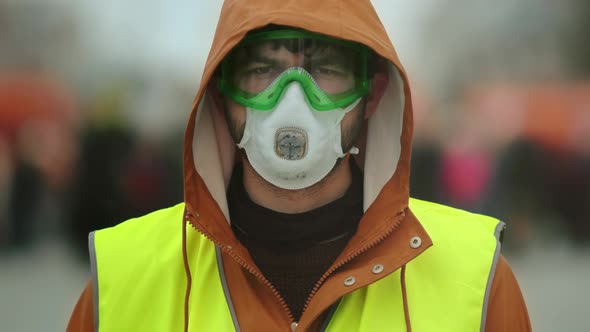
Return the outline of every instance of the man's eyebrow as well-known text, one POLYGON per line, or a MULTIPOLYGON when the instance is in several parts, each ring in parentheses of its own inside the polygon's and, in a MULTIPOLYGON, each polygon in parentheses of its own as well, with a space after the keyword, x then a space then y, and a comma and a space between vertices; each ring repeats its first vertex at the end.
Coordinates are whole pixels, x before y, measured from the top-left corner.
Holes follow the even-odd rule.
POLYGON ((319 56, 313 56, 312 54, 311 58, 307 59, 306 60, 312 63, 319 64, 333 64, 344 65, 347 63, 347 59, 343 55, 336 52, 328 52, 319 56))
POLYGON ((312 62, 325 64, 330 62, 334 63, 343 64, 347 62, 346 56, 347 52, 339 52, 338 49, 332 48, 325 49, 321 49, 320 52, 313 52, 310 56, 305 58, 309 58, 312 62))
POLYGON ((254 54, 249 56, 247 60, 249 62, 247 63, 256 62, 270 64, 274 66, 280 66, 285 64, 285 62, 275 58, 271 58, 260 54, 254 54))

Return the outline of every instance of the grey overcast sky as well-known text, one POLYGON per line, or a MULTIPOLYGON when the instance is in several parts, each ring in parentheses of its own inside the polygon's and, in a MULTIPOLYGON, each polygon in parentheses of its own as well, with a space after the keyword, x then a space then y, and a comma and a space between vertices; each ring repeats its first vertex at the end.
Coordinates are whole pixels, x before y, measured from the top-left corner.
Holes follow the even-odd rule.
MULTIPOLYGON (((141 52, 146 65, 166 63, 183 68, 182 72, 189 73, 201 72, 202 66, 208 53, 221 7, 222 0, 162 0, 158 1, 126 0, 107 0, 97 1, 85 0, 81 8, 82 12, 80 19, 86 22, 95 45, 103 57, 131 61, 141 52)), ((417 31, 420 19, 437 0, 410 1, 406 0, 374 0, 372 1, 397 49, 402 60, 416 58, 413 53, 417 51, 413 42, 417 31)))

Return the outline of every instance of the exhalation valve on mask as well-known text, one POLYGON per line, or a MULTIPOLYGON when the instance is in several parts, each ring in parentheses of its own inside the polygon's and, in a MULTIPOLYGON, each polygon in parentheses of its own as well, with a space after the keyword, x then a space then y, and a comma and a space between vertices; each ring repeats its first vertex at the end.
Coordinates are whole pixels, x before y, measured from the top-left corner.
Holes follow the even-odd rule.
MULTIPOLYGON (((306 102, 304 92, 298 82, 292 82, 287 87, 282 99, 272 111, 260 111, 248 108, 244 134, 238 146, 244 149, 250 163, 259 175, 272 184, 283 189, 294 190, 306 188, 320 181, 332 170, 338 159, 345 156, 342 150, 341 139, 341 122, 346 114, 357 106, 361 98, 345 108, 340 108, 327 111, 316 111, 306 102)), ((358 148, 354 147, 349 152, 353 154, 358 153, 358 148)))

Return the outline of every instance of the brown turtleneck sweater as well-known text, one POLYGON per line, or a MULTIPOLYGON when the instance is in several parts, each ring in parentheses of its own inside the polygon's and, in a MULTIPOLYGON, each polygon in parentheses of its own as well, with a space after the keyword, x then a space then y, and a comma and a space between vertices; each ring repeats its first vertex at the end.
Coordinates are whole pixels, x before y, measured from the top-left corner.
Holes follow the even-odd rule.
POLYGON ((356 230, 363 213, 363 191, 361 171, 351 159, 352 182, 346 193, 339 199, 316 209, 301 214, 287 214, 274 211, 258 205, 251 200, 243 185, 241 164, 235 167, 228 190, 228 201, 233 230, 237 237, 249 251, 252 257, 265 276, 279 292, 289 307, 295 319, 299 320, 308 297, 314 286, 344 248, 356 230))

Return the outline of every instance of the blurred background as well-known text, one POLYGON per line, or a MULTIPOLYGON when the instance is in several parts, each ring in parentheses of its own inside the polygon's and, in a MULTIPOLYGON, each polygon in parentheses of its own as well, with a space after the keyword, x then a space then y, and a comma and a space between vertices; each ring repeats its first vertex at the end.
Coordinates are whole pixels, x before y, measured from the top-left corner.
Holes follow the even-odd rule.
MULTIPOLYGON (((72 309, 89 275, 86 240, 88 232, 182 201, 182 135, 213 35, 222 1, 170 0, 166 1, 112 0, 0 0, 0 331, 64 331, 72 309)), ((415 109, 415 135, 411 184, 412 196, 491 215, 508 223, 503 249, 521 284, 535 331, 587 331, 590 266, 590 2, 586 0, 498 0, 494 1, 426 0, 372 0, 412 80, 415 109)))

